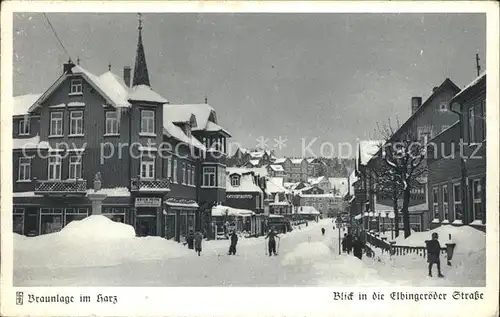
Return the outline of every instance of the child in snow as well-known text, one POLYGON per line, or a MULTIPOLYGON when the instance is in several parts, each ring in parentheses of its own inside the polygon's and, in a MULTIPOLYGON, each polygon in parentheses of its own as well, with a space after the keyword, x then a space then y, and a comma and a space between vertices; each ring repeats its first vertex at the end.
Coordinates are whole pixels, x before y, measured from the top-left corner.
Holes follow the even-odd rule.
POLYGON ((431 278, 432 276, 432 267, 434 263, 436 263, 438 271, 438 277, 444 277, 441 272, 440 261, 440 254, 441 248, 440 244, 438 240, 438 235, 435 231, 433 234, 432 232, 432 240, 428 241, 426 241, 427 246, 428 260, 427 258, 428 266, 428 273, 431 278))
POLYGON ((277 254, 276 249, 276 242, 275 238, 281 239, 280 238, 275 231, 274 226, 269 232, 265 238, 266 239, 270 238, 269 239, 268 245, 269 255, 270 257, 273 253, 276 257, 277 254))
POLYGON ((202 241, 203 237, 201 233, 202 232, 197 231, 194 236, 194 240, 195 252, 197 252, 199 257, 201 255, 202 247, 202 241))
POLYGON ((321 230, 323 237, 325 234, 325 230, 323 227, 321 230))
POLYGON ((231 242, 229 250, 228 255, 235 255, 236 251, 236 246, 238 241, 238 237, 235 231, 232 231, 230 238, 231 242))

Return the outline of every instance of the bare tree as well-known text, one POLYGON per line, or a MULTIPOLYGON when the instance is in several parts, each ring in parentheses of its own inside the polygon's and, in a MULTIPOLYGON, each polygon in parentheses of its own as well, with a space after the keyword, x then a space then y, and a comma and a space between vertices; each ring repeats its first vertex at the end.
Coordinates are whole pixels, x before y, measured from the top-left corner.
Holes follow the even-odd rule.
POLYGON ((397 202, 398 198, 403 195, 403 205, 401 211, 403 218, 403 226, 405 238, 411 234, 408 208, 410 203, 412 189, 416 188, 420 184, 419 179, 427 173, 426 154, 426 140, 419 138, 415 130, 411 127, 394 130, 390 123, 382 127, 378 126, 381 133, 385 141, 379 152, 381 165, 379 164, 380 170, 376 172, 379 174, 377 185, 379 190, 391 192, 391 197, 394 203, 396 227, 395 229, 398 234, 399 230, 399 216, 397 202))

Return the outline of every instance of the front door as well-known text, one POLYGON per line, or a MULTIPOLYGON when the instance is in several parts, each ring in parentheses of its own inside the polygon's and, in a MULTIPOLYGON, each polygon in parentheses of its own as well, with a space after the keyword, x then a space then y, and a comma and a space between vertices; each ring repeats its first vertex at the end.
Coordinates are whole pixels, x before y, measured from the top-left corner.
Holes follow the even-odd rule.
POLYGON ((24 234, 27 236, 35 236, 39 234, 38 225, 39 224, 38 217, 38 209, 35 207, 30 207, 26 209, 26 211, 24 223, 24 234))
POLYGON ((154 216, 146 215, 148 216, 141 215, 136 217, 136 235, 141 237, 148 236, 156 236, 157 230, 156 231, 157 226, 156 217, 154 216))

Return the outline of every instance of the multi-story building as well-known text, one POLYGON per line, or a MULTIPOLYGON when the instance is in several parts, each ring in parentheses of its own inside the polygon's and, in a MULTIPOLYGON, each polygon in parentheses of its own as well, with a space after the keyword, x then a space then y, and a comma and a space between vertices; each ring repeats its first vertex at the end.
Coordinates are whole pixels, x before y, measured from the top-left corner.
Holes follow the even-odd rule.
POLYGON ((331 193, 333 188, 332 189, 331 184, 328 178, 324 176, 319 176, 321 177, 313 178, 309 178, 308 181, 311 186, 320 188, 324 193, 331 193))
MULTIPOLYGON (((440 86, 434 87, 430 96, 422 103, 422 97, 411 97, 411 115, 390 137, 389 142, 397 142, 402 136, 411 137, 414 142, 420 142, 423 144, 451 126, 457 121, 457 116, 449 110, 448 102, 461 90, 447 77, 440 86)), ((377 180, 374 170, 378 168, 382 156, 378 154, 380 150, 372 156, 366 164, 367 169, 363 175, 364 188, 368 197, 369 211, 377 213, 384 211, 392 211, 394 207, 394 203, 391 195, 386 192, 374 191, 377 180)), ((430 221, 429 217, 427 197, 427 178, 425 174, 413 186, 409 202, 410 225, 412 229, 417 231, 426 230, 429 226, 430 221)), ((400 228, 403 228, 403 217, 399 217, 400 228)), ((402 196, 397 203, 400 209, 402 205, 402 196)))
POLYGON ((277 165, 271 164, 266 167, 268 174, 269 177, 279 177, 283 178, 285 174, 284 173, 284 169, 282 165, 277 165))
POLYGON ((173 105, 151 88, 142 39, 142 26, 140 28, 133 78, 130 67, 124 67, 122 78, 109 70, 98 77, 72 61, 64 64, 62 75, 44 92, 38 96, 15 97, 13 166, 14 182, 14 230, 20 234, 35 235, 57 231, 73 220, 80 219, 92 214, 103 214, 115 220, 133 225, 138 235, 154 235, 179 240, 189 229, 204 230, 207 216, 209 217, 212 205, 225 201, 225 164, 226 140, 230 134, 218 125, 215 110, 207 104, 193 105, 173 105))
POLYGON ((467 224, 485 231, 486 217, 486 192, 485 188, 486 166, 486 73, 483 73, 450 100, 449 110, 454 113, 459 121, 454 124, 431 140, 428 148, 429 152, 427 160, 428 166, 428 207, 431 212, 431 228, 444 224, 463 225, 467 224))
POLYGON ((290 159, 290 165, 289 172, 290 173, 286 174, 285 178, 288 177, 287 183, 288 182, 298 182, 303 181, 307 182, 308 176, 308 164, 306 159, 302 158, 292 158, 294 159, 290 159))
POLYGON ((343 201, 342 197, 333 195, 332 193, 318 194, 303 194, 299 194, 300 200, 300 206, 312 206, 321 213, 323 218, 329 217, 333 217, 339 214, 343 211, 343 201))

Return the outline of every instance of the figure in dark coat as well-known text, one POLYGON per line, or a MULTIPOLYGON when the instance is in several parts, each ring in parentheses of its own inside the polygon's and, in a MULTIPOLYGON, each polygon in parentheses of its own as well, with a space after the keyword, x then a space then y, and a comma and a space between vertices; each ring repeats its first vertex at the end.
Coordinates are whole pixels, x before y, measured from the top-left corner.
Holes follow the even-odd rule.
POLYGON ((353 255, 360 259, 361 260, 364 247, 364 243, 358 238, 360 237, 356 237, 352 245, 353 249, 353 255))
POLYGON ((189 249, 193 249, 194 247, 194 234, 192 230, 191 229, 186 237, 186 242, 188 246, 189 249))
POLYGON ((202 247, 202 243, 203 235, 198 230, 194 236, 195 253, 196 251, 199 257, 201 255, 202 247))
POLYGON ((280 238, 277 234, 274 228, 272 228, 269 232, 265 238, 266 239, 270 238, 269 239, 268 245, 269 255, 270 257, 272 254, 277 255, 276 246, 276 242, 275 238, 281 239, 280 238))
POLYGON ((341 243, 342 245, 342 252, 347 252, 347 234, 344 234, 344 236, 341 243))
POLYGON ((230 237, 231 242, 229 250, 228 255, 235 255, 236 253, 236 246, 238 241, 238 237, 235 231, 233 231, 230 237))
POLYGON ((346 250, 349 255, 353 248, 353 236, 349 233, 348 235, 347 233, 346 240, 346 250))
POLYGON ((321 230, 323 237, 325 234, 325 230, 323 227, 321 230))
POLYGON ((432 232, 432 240, 428 241, 426 241, 427 252, 428 258, 427 260, 428 264, 428 273, 431 278, 432 276, 432 267, 434 263, 436 263, 438 271, 438 277, 444 277, 441 272, 440 259, 440 254, 441 248, 440 244, 438 240, 438 235, 435 231, 433 234, 432 232))

